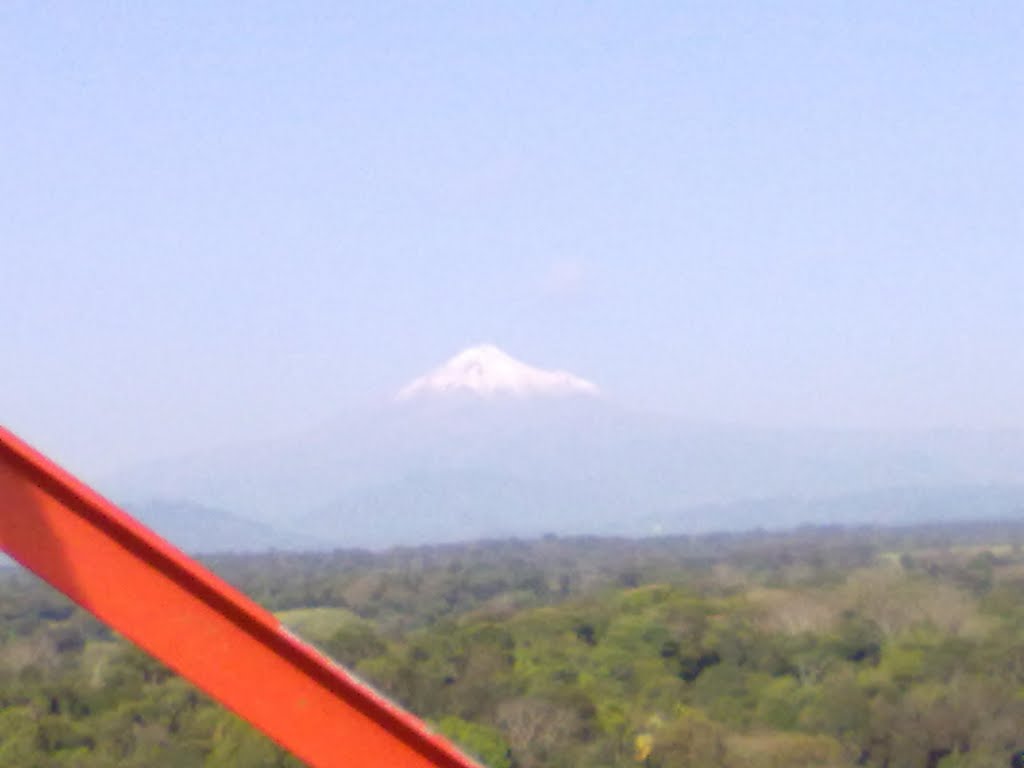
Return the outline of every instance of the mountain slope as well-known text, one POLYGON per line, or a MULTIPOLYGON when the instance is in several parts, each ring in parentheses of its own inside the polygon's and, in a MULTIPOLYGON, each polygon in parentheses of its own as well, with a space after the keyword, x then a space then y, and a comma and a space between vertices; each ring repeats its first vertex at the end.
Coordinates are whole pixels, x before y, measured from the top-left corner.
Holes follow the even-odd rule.
MULTIPOLYGON (((1024 432, 937 431, 912 433, 759 429, 696 424, 672 417, 634 412, 596 394, 595 386, 570 374, 534 369, 487 345, 467 350, 432 372, 415 379, 390 403, 344 415, 316 432, 151 464, 110 479, 102 490, 120 498, 187 498, 283 529, 299 530, 328 545, 385 546, 503 535, 534 536, 542 533, 644 535, 664 527, 679 530, 772 525, 779 519, 819 522, 837 509, 770 503, 751 510, 743 499, 824 499, 896 488, 930 490, 1024 484, 1024 432), (707 520, 678 512, 704 509, 707 520)), ((916 513, 909 504, 893 504, 884 522, 899 522, 916 513)), ((864 509, 854 505, 845 521, 858 522, 864 509)))

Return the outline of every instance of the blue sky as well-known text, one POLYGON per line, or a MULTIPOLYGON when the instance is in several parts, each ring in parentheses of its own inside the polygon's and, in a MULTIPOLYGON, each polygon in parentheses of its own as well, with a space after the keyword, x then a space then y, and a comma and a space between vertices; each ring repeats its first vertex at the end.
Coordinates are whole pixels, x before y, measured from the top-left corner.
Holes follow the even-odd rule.
POLYGON ((388 395, 410 378, 470 343, 490 340, 532 363, 569 369, 598 382, 619 401, 705 420, 784 425, 1024 427, 1024 3, 581 3, 52 3, 6 2, 0 10, 0 356, 0 415, 11 426, 77 469, 101 471, 145 457, 290 430, 388 395))

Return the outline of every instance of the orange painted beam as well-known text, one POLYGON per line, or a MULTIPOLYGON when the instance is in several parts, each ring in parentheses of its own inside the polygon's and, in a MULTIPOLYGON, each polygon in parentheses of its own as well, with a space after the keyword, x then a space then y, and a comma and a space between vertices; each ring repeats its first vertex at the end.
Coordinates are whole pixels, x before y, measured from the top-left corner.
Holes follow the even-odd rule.
POLYGON ((309 765, 322 768, 480 768, 443 739, 429 732, 419 720, 406 714, 284 629, 275 617, 97 494, 0 426, 0 548, 100 619, 231 709, 309 765))

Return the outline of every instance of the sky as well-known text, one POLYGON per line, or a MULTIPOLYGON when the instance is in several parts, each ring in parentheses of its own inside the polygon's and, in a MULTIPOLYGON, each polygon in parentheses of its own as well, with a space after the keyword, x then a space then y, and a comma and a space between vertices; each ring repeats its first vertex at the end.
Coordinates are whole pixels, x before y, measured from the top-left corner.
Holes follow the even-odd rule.
POLYGON ((0 421, 72 467, 95 474, 152 457, 301 429, 386 397, 470 343, 492 342, 532 364, 567 369, 596 382, 618 402, 706 421, 791 426, 1024 428, 1024 3, 758 2, 274 3, 63 3, 15 0, 0 5, 0 394, 0 421))

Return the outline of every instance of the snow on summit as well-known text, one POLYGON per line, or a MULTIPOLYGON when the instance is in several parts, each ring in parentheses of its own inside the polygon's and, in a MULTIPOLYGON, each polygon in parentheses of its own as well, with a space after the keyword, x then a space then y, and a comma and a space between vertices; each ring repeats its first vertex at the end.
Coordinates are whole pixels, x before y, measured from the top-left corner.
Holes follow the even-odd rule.
POLYGON ((459 353, 435 370, 412 381, 398 393, 397 400, 408 400, 430 395, 464 393, 485 397, 500 396, 533 397, 538 396, 596 395, 600 392, 595 384, 564 371, 549 371, 533 367, 512 357, 494 345, 486 344, 469 348, 459 353))

